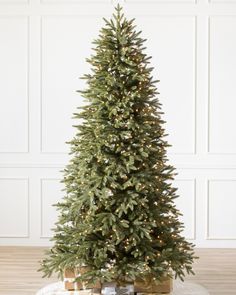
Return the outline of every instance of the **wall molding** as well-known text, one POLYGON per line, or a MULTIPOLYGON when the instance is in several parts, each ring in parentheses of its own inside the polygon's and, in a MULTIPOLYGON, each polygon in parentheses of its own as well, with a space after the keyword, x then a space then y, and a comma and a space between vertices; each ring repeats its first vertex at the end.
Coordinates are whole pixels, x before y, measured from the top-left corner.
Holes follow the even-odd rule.
POLYGON ((214 0, 208 0, 208 3, 213 4, 226 4, 224 3, 228 4, 232 4, 236 3, 236 1, 234 0, 222 0, 218 1, 214 0))
MULTIPOLYGON (((147 0, 147 1, 145 0, 145 3, 153 3, 162 4, 166 3, 171 4, 197 4, 198 2, 198 0, 180 0, 176 1, 170 0, 147 0)), ((137 3, 143 3, 143 0, 126 0, 126 2, 137 3)))
MULTIPOLYGON (((26 145, 27 147, 25 151, 1 151, 0 149, 0 154, 29 154, 30 150, 29 145, 30 147, 30 94, 29 90, 30 84, 30 17, 25 15, 0 15, 0 19, 4 18, 17 19, 17 18, 21 19, 25 19, 27 22, 27 45, 26 43, 27 51, 27 75, 26 73, 27 79, 26 83, 27 83, 26 103, 27 115, 27 124, 26 128, 27 136, 26 145)), ((30 1, 25 0, 28 2, 30 1)), ((1 6, 1 1, 0 4, 1 6)))
MULTIPOLYGON (((191 230, 192 232, 192 236, 190 237, 186 237, 187 240, 196 240, 197 236, 196 233, 197 221, 196 214, 197 216, 196 207, 197 203, 196 205, 197 200, 196 196, 197 192, 196 178, 176 178, 175 181, 178 182, 192 182, 193 184, 193 215, 194 213, 193 222, 193 226, 191 230)), ((177 191, 177 196, 178 194, 178 189, 177 191)), ((174 184, 173 186, 175 186, 174 184)))
POLYGON ((27 233, 24 235, 16 235, 18 234, 10 235, 0 235, 0 238, 12 238, 29 239, 30 237, 30 203, 29 186, 29 178, 23 177, 0 177, 0 181, 3 180, 21 180, 26 181, 27 187, 27 233))
POLYGON ((100 1, 92 0, 64 0, 58 1, 60 0, 55 1, 49 0, 40 0, 40 3, 43 4, 53 4, 57 5, 66 4, 79 4, 77 5, 85 3, 94 4, 107 4, 111 3, 112 5, 113 0, 98 0, 100 1))
POLYGON ((58 178, 54 178, 48 177, 50 178, 40 178, 40 239, 49 239, 52 237, 50 236, 44 235, 43 232, 43 181, 59 181, 62 179, 58 178))
POLYGON ((89 18, 98 17, 103 17, 105 16, 101 14, 91 15, 81 15, 77 14, 73 15, 66 14, 66 15, 61 14, 57 15, 49 14, 51 15, 45 15, 40 17, 40 148, 40 153, 43 154, 67 155, 69 151, 68 152, 64 151, 52 151, 44 150, 43 147, 43 22, 45 19, 52 18, 60 19, 65 18, 71 19, 72 18, 76 18, 80 19, 81 17, 86 18, 91 17, 89 18))
POLYGON ((214 178, 210 179, 207 179, 207 194, 206 211, 206 235, 205 239, 208 240, 226 240, 224 241, 231 240, 236 240, 236 236, 234 237, 223 237, 215 236, 217 237, 210 236, 210 199, 210 183, 213 182, 222 182, 220 181, 229 182, 236 182, 236 178, 231 178, 233 179, 227 178, 224 179, 220 178, 214 178))
MULTIPOLYGON (((153 18, 189 18, 193 20, 194 22, 194 27, 193 46, 194 50, 193 57, 193 66, 194 70, 193 77, 193 99, 192 97, 193 105, 193 111, 192 109, 193 117, 193 130, 192 147, 192 151, 188 152, 169 152, 168 155, 173 156, 185 155, 186 156, 196 155, 197 153, 197 48, 198 44, 197 35, 197 16, 193 15, 173 14, 161 14, 163 15, 154 14, 150 15, 146 14, 142 14, 137 16, 140 17, 146 18, 144 17, 153 18)), ((141 2, 144 0, 140 0, 141 2)))
MULTIPOLYGON (((194 61, 193 59, 194 65, 194 71, 193 80, 194 78, 193 85, 193 92, 194 90, 193 97, 193 108, 194 106, 193 115, 193 133, 192 152, 177 152, 169 153, 169 155, 196 155, 197 153, 197 48, 198 44, 197 35, 197 16, 179 16, 182 17, 192 17, 194 20, 194 61)), ((197 0, 194 2, 196 3, 197 0)), ((173 15, 170 16, 173 17, 173 15)))
MULTIPOLYGON (((211 21, 213 18, 222 17, 231 17, 236 18, 236 15, 210 15, 212 16, 208 16, 208 30, 207 28, 208 34, 208 51, 207 55, 208 63, 207 65, 208 69, 207 68, 208 74, 208 85, 207 104, 207 154, 212 155, 225 156, 236 155, 236 151, 235 153, 229 152, 212 152, 211 149, 210 141, 211 131, 211 125, 210 121, 211 117, 211 100, 212 102, 211 95, 211 47, 212 49, 211 42, 211 21)), ((209 0, 210 3, 211 0, 209 0)), ((235 2, 236 4, 236 1, 234 1, 235 2)), ((217 2, 220 3, 222 2, 217 2)))
POLYGON ((31 0, 23 0, 19 1, 9 0, 0 0, 0 5, 10 5, 8 4, 13 5, 11 4, 16 5, 28 4, 30 3, 29 1, 31 0))

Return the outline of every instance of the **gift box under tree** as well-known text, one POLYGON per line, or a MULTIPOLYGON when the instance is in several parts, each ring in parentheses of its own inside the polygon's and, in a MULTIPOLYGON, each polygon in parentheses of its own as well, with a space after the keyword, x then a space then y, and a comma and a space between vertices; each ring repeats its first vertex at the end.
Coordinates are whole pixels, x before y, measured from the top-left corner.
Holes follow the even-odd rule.
POLYGON ((101 285, 99 281, 95 281, 97 282, 93 283, 94 284, 82 282, 78 280, 75 279, 78 278, 82 275, 87 271, 87 268, 85 267, 79 267, 81 268, 77 268, 71 269, 73 268, 68 268, 64 270, 64 286, 66 290, 79 290, 90 289, 94 289, 94 293, 96 290, 96 293, 100 293, 101 287, 101 285))

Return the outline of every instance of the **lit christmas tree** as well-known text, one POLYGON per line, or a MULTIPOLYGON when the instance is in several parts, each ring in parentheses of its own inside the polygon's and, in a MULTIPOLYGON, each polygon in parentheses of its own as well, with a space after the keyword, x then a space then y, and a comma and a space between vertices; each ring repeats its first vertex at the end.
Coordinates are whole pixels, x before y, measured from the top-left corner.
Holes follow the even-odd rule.
POLYGON ((175 207, 176 190, 171 183, 175 175, 174 168, 167 163, 166 150, 169 145, 165 139, 161 108, 157 95, 156 81, 151 76, 152 68, 148 66, 150 58, 143 51, 144 40, 135 29, 134 20, 127 20, 124 16, 121 8, 118 4, 115 14, 111 20, 105 20, 105 27, 101 29, 99 38, 93 42, 96 46, 95 53, 88 61, 92 67, 92 73, 83 76, 87 83, 87 88, 80 92, 88 102, 79 113, 74 114, 76 119, 83 119, 82 124, 75 126, 77 133, 70 142, 72 158, 64 170, 65 198, 56 205, 60 215, 54 231, 54 244, 42 262, 41 269, 47 277, 54 272, 62 274, 64 269, 86 266, 89 270, 79 278, 85 282, 98 280, 102 282, 132 280, 141 275, 151 275, 158 280, 165 276, 174 274, 182 279, 186 273, 192 273, 192 265, 194 258, 193 245, 180 236, 184 225, 179 221, 180 212, 175 207))

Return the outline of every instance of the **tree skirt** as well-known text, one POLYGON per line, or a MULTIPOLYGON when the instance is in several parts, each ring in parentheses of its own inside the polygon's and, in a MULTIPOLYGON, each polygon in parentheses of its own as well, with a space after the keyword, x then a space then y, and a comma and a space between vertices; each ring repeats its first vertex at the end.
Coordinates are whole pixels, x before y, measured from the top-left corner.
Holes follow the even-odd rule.
MULTIPOLYGON (((175 281, 174 284, 174 289, 171 295, 209 295, 208 291, 200 285, 190 282, 185 282, 175 281)), ((36 295, 82 295, 83 292, 79 291, 67 291, 63 290, 64 286, 64 282, 60 282, 52 284, 51 284, 43 288, 36 293, 36 295)))

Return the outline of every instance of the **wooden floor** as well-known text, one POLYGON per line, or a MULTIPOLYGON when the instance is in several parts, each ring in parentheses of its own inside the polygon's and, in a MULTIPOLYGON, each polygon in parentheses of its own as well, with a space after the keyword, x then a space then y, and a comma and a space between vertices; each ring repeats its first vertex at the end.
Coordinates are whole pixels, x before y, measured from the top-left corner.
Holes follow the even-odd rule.
MULTIPOLYGON (((37 290, 48 283, 57 281, 57 278, 45 279, 41 279, 41 274, 37 272, 39 266, 38 261, 41 259, 44 248, 34 247, 0 247, 0 295, 34 295, 37 290)), ((195 264, 194 270, 195 268, 196 275, 187 278, 186 280, 193 281, 203 285, 208 290, 211 295, 236 295, 236 249, 197 249, 196 253, 200 258, 195 264)))

